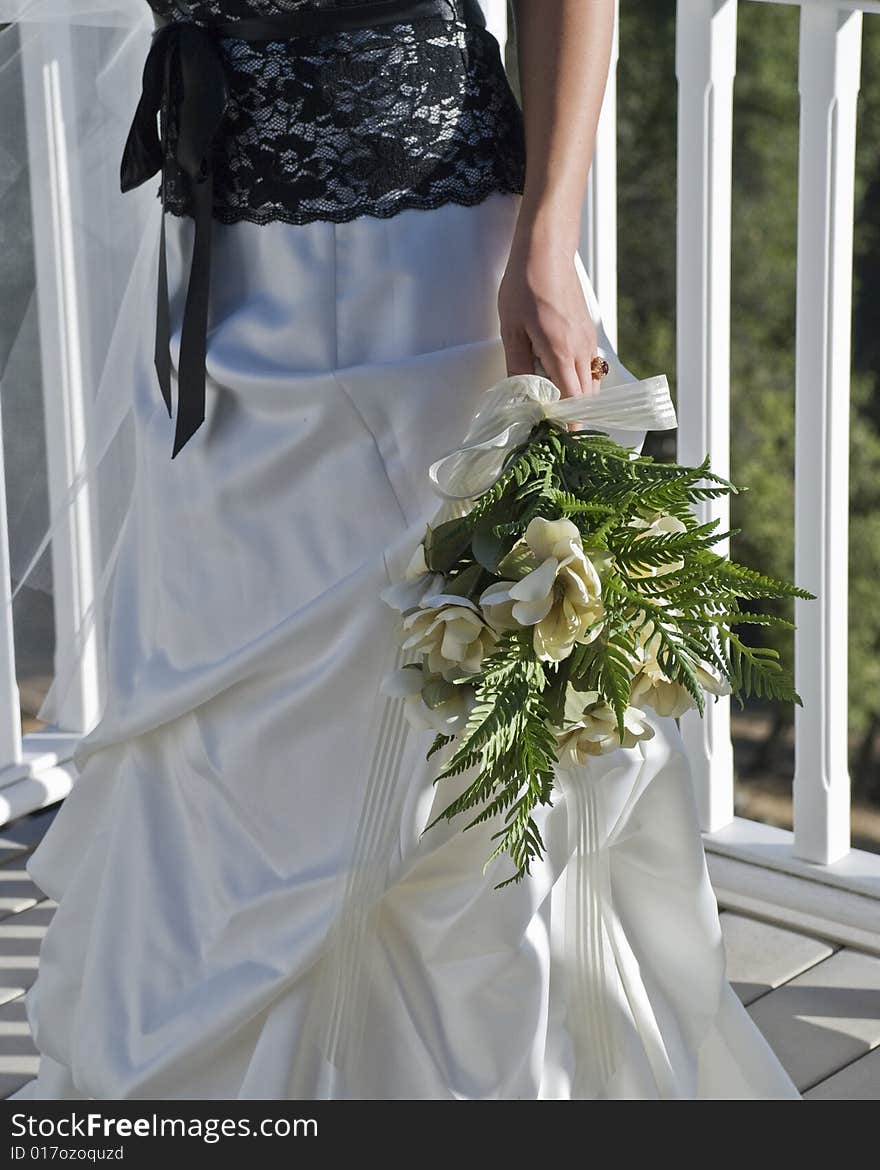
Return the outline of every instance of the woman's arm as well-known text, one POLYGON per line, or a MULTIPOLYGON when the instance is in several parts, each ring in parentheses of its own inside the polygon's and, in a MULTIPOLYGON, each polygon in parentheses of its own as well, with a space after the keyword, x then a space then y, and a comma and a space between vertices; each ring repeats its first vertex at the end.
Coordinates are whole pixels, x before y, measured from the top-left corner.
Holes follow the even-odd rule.
POLYGON ((597 392, 589 367, 597 351, 597 337, 573 262, 579 241, 581 210, 609 66, 614 16, 614 0, 514 0, 527 155, 525 186, 509 260, 499 291, 499 312, 508 373, 533 373, 536 357, 565 397, 597 392))

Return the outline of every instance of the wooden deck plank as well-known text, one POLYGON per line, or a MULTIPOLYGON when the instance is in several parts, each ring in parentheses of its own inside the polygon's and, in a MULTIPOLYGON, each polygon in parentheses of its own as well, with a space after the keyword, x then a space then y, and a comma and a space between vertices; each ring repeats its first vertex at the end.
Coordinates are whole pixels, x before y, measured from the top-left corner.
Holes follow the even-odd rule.
POLYGON ((816 1085, 880 1044, 880 959, 848 949, 835 954, 753 1003, 748 1010, 802 1092, 816 1085))
POLYGON ((859 1059, 824 1081, 805 1094, 807 1100, 880 1100, 880 1047, 859 1059))
POLYGON ((749 1005, 766 993, 784 984, 833 954, 835 949, 828 944, 812 937, 730 912, 720 915, 728 961, 727 966, 728 976, 742 1002, 749 1005))
POLYGON ((36 905, 45 899, 45 895, 29 877, 21 857, 0 866, 0 922, 8 917, 17 915, 36 905))
POLYGON ((37 1074, 38 1055, 31 1039, 26 1016, 24 999, 20 998, 12 1002, 0 1005, 0 1097, 8 1097, 37 1074))
POLYGON ((2 827, 0 831, 0 865, 9 858, 35 848, 51 824, 60 807, 59 803, 18 819, 2 827))
POLYGON ((44 902, 30 909, 8 917, 0 921, 0 1003, 9 1002, 24 994, 36 979, 40 946, 55 907, 54 903, 44 902))

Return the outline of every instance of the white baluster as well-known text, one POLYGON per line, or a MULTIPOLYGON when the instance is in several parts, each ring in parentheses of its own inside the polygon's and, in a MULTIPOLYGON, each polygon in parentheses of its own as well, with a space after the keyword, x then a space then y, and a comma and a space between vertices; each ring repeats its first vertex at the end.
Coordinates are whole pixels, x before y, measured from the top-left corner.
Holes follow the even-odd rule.
MULTIPOLYGON (((732 98, 736 59, 736 0, 677 0, 676 71, 678 82, 677 203, 677 409, 679 421, 677 455, 679 462, 695 465, 709 455, 713 469, 725 477, 729 474, 730 282, 732 123, 732 98)), ((730 736, 730 700, 708 700, 704 719, 689 711, 680 722, 690 757, 701 824, 704 831, 714 831, 729 823, 733 816, 733 757, 730 736)), ((702 503, 696 512, 701 523, 718 517, 720 531, 729 528, 729 502, 724 498, 702 503)), ((721 555, 727 552, 726 541, 714 546, 721 555)))
MULTIPOLYGON (((50 515, 67 492, 84 460, 87 360, 82 348, 80 305, 88 302, 80 287, 73 208, 77 193, 71 190, 64 111, 73 105, 64 95, 70 80, 73 48, 69 28, 51 25, 31 27, 22 40, 22 65, 29 148, 33 173, 44 175, 48 159, 48 183, 32 185, 31 192, 45 422, 50 515)), ((52 540, 55 626, 59 642, 70 646, 72 632, 82 630, 95 602, 93 531, 90 500, 84 490, 52 540)), ((57 718, 57 727, 78 733, 90 729, 99 708, 97 646, 94 629, 86 638, 87 648, 57 718)), ((70 664, 55 660, 56 673, 66 676, 70 664)))
POLYGON ((817 863, 833 863, 848 851, 850 842, 847 731, 847 615, 849 394, 856 106, 859 85, 862 13, 839 10, 829 4, 805 4, 801 10, 799 80, 800 108, 798 239, 797 267, 795 576, 797 583, 819 595, 818 600, 796 602, 796 684, 805 706, 795 710, 796 758, 794 789, 795 853, 817 863))
POLYGON ((4 607, 0 621, 0 771, 20 763, 22 759, 20 700, 16 677, 11 590, 8 536, 8 522, 2 435, 2 419, 0 419, 0 603, 4 607))
POLYGON ((501 48, 503 58, 508 32, 508 7, 507 0, 480 0, 480 4, 486 17, 488 29, 497 39, 501 48))
POLYGON ((583 212, 579 250, 594 289, 602 314, 602 323, 611 346, 617 349, 618 320, 617 307, 618 285, 617 260, 617 157, 616 142, 617 124, 616 75, 619 52, 619 8, 616 2, 614 28, 607 82, 596 133, 593 157, 588 179, 583 212))

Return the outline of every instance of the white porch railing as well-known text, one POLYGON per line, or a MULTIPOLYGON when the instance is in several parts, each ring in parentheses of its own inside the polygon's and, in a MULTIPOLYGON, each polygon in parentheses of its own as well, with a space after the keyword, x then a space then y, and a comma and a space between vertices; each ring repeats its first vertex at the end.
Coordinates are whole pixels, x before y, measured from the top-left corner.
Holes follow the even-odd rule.
MULTIPOLYGON (((83 221, 77 210, 91 194, 75 187, 68 162, 68 131, 64 111, 70 108, 73 47, 70 29, 49 23, 41 26, 30 25, 10 52, 19 54, 28 157, 32 177, 30 191, 47 474, 49 514, 67 494, 82 458, 91 348, 80 307, 89 303, 85 293, 101 275, 85 271, 76 224, 83 221)), ((80 736, 93 725, 99 706, 96 636, 87 636, 85 651, 65 695, 59 725, 22 736, 10 604, 8 521, 4 499, 0 501, 0 567, 3 571, 4 618, 0 644, 0 824, 64 797, 75 775, 70 757, 80 736)), ((59 642, 69 646, 76 631, 85 630, 95 595, 91 501, 83 490, 51 541, 54 625, 59 642)), ((68 667, 55 656, 55 669, 63 674, 68 667)))
MULTIPOLYGON (((695 789, 708 850, 804 877, 827 886, 859 891, 860 898, 880 898, 880 856, 849 850, 849 786, 846 731, 847 553, 847 473, 855 126, 863 11, 880 12, 880 0, 800 0, 800 135, 796 364, 796 580, 819 597, 796 607, 796 683, 806 706, 796 711, 795 829, 793 834, 734 818, 729 701, 709 705, 705 720, 690 714, 681 722, 693 763, 695 789)), ((678 0, 676 66, 678 89, 677 180, 677 280, 678 458, 695 464, 708 453, 715 469, 726 475, 729 464, 731 170, 733 89, 736 61, 737 0, 678 0)), ((42 360, 64 391, 46 403, 52 433, 54 490, 64 492, 81 397, 77 382, 76 318, 77 256, 64 201, 77 198, 65 185, 63 106, 52 97, 64 87, 65 45, 46 41, 25 60, 25 93, 34 149, 53 152, 53 189, 40 196, 52 204, 35 218, 42 360)), ((19 739, 11 630, 0 630, 0 748, 7 766, 0 769, 0 821, 58 798, 70 780, 64 763, 95 699, 93 671, 84 675, 64 734, 59 728, 19 739)), ((617 33, 584 210, 581 252, 593 280, 609 337, 616 345, 616 69, 617 33)), ((89 531, 86 524, 64 535, 66 547, 56 554, 56 616, 59 623, 74 622, 89 593, 89 531)), ((507 36, 507 0, 482 0, 491 28, 503 46, 507 36)), ((726 529, 726 500, 705 503, 703 520, 717 515, 726 529)), ((5 512, 0 507, 0 571, 5 553, 5 512)))
MULTIPOLYGON (((681 723, 692 753, 698 797, 708 848, 880 897, 880 856, 850 850, 847 738, 847 660, 848 440, 856 118, 863 11, 880 11, 876 1, 801 0, 800 11, 799 72, 800 118, 799 136, 796 373, 795 580, 818 595, 817 601, 795 603, 795 680, 805 706, 795 710, 794 834, 734 819, 728 700, 713 704, 705 721, 689 714, 681 723)), ((676 70, 678 78, 677 341, 680 460, 695 463, 707 453, 723 475, 729 459, 730 214, 733 79, 735 73, 737 0, 678 0, 676 70)), ((704 508, 728 527, 724 500, 704 508)))

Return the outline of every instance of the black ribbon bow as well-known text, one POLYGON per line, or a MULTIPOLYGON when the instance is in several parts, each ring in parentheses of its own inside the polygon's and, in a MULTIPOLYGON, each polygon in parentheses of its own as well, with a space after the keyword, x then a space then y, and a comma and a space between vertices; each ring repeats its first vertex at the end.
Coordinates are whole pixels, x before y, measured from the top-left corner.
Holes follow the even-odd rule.
POLYGON ((142 91, 123 153, 120 171, 121 190, 125 193, 162 171, 163 211, 160 244, 154 362, 163 398, 171 418, 170 316, 165 238, 165 146, 169 114, 173 106, 177 118, 174 159, 189 181, 195 230, 190 272, 182 321, 178 373, 178 407, 172 460, 205 419, 205 369, 209 296, 213 191, 212 148, 230 99, 223 59, 214 33, 194 23, 172 23, 155 30, 144 68, 142 91))

